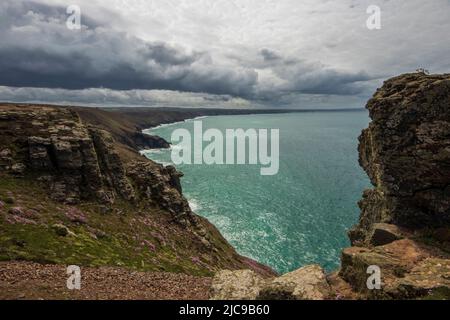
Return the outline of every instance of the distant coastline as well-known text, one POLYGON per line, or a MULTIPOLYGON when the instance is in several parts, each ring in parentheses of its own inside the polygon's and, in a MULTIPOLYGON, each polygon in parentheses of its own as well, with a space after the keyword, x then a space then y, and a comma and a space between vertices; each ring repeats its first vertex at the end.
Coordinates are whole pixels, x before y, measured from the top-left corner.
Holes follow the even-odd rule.
POLYGON ((153 129, 159 125, 170 124, 200 117, 208 116, 227 115, 240 115, 263 114, 296 113, 325 112, 343 112, 366 111, 363 107, 359 108, 315 109, 310 108, 306 109, 278 109, 274 108, 270 109, 235 109, 213 108, 194 108, 170 107, 103 107, 76 105, 70 105, 23 102, 0 102, 1 105, 10 105, 27 107, 34 106, 65 107, 72 108, 78 111, 83 110, 100 110, 122 115, 126 121, 133 123, 142 130, 149 129, 153 129))

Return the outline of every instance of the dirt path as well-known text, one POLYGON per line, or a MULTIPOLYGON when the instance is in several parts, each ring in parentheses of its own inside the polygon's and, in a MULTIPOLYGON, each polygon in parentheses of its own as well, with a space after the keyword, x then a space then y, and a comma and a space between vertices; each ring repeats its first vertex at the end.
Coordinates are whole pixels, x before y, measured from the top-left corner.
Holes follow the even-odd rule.
POLYGON ((81 267, 81 290, 68 290, 66 283, 69 276, 66 272, 66 265, 45 265, 28 262, 0 262, 0 299, 135 299, 208 299, 208 294, 212 278, 202 277, 197 277, 181 274, 158 272, 138 272, 126 269, 113 267, 105 267, 97 268, 81 267))

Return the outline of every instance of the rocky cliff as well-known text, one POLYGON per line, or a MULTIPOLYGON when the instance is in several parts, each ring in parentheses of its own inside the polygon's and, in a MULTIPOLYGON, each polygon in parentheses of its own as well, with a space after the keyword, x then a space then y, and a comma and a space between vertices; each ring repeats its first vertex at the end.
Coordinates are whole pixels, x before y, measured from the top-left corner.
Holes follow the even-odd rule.
POLYGON ((374 188, 365 191, 359 204, 361 211, 359 223, 348 233, 353 246, 343 250, 340 270, 327 276, 319 266, 308 266, 277 278, 264 279, 250 271, 221 272, 215 276, 212 287, 213 298, 282 299, 408 299, 439 298, 450 299, 450 75, 427 75, 422 72, 404 75, 390 79, 377 91, 367 105, 372 120, 368 128, 363 131, 359 139, 359 153, 360 163, 370 178, 374 188), (381 288, 369 289, 367 282, 372 266, 380 267, 381 275, 381 288))
POLYGON ((391 223, 414 229, 442 227, 450 226, 450 75, 428 76, 422 74, 410 74, 388 80, 367 104, 372 121, 367 129, 361 134, 359 147, 360 163, 370 178, 375 188, 366 192, 360 203, 361 217, 359 225, 350 234, 353 242, 364 241, 367 229, 375 222, 391 223))
POLYGON ((157 270, 207 275, 218 269, 250 267, 262 274, 274 274, 271 270, 237 254, 214 227, 209 222, 193 213, 182 193, 180 181, 181 174, 173 167, 165 167, 140 156, 135 148, 139 145, 150 146, 160 146, 160 138, 144 136, 129 122, 109 112, 91 109, 5 104, 0 107, 0 260, 28 260, 40 262, 65 263, 96 266, 101 265, 123 266, 143 270, 157 270))

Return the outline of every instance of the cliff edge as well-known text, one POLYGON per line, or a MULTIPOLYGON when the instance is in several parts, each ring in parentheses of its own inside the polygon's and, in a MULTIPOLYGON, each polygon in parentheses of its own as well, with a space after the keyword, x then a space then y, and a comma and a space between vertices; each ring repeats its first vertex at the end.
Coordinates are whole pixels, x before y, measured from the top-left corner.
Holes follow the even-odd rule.
POLYGON ((359 162, 370 178, 374 188, 365 191, 359 204, 361 211, 359 223, 348 232, 353 247, 343 249, 340 270, 328 275, 317 265, 307 266, 282 276, 270 279, 263 279, 251 271, 223 271, 215 275, 212 285, 212 297, 218 299, 441 299, 450 299, 450 74, 438 75, 427 75, 422 72, 403 75, 387 80, 366 105, 372 120, 368 128, 363 131, 359 139, 359 162), (380 287, 368 285, 369 277, 376 268, 380 271, 380 287))

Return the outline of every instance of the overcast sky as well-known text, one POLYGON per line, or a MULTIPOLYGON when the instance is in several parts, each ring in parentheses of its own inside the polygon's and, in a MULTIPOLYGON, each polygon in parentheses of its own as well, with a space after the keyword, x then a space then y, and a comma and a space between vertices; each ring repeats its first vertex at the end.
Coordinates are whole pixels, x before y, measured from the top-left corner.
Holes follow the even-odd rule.
POLYGON ((444 0, 226 0, 76 0, 70 1, 48 0, 25 1, 17 0, 0 0, 0 101, 19 101, 93 105, 119 105, 225 107, 268 107, 321 108, 362 107, 377 87, 387 78, 422 67, 433 73, 450 72, 450 0, 444 0), (70 30, 66 25, 68 5, 77 4, 81 9, 81 30, 70 30), (370 4, 381 7, 381 30, 369 30, 366 25, 369 14, 365 12, 370 4))

